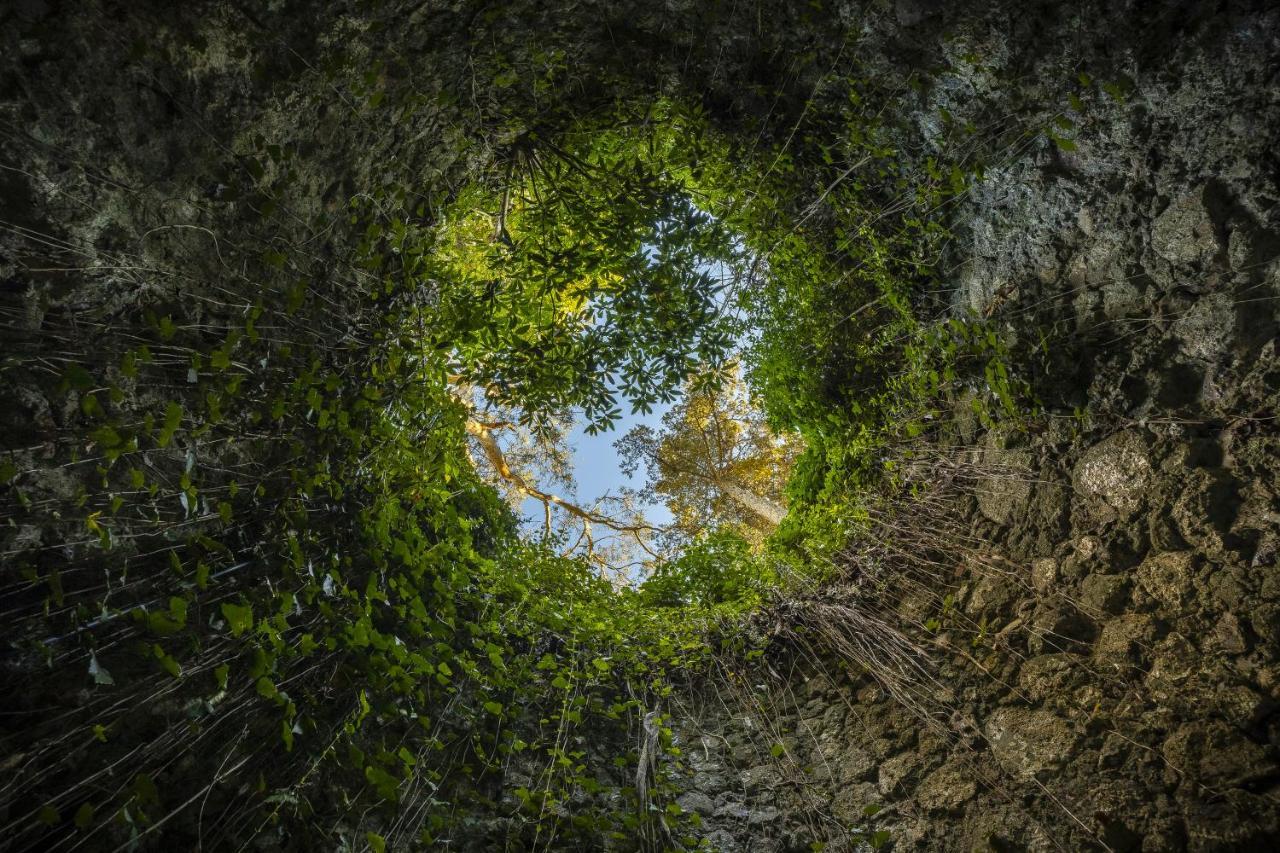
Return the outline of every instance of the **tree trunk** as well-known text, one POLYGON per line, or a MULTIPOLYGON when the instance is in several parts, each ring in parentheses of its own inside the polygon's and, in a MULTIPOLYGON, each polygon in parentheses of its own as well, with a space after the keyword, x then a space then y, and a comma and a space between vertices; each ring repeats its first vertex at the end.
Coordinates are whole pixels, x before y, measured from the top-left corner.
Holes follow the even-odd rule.
POLYGON ((731 482, 725 481, 717 481, 715 485, 722 491, 742 506, 769 522, 776 527, 781 521, 786 511, 782 505, 731 482))

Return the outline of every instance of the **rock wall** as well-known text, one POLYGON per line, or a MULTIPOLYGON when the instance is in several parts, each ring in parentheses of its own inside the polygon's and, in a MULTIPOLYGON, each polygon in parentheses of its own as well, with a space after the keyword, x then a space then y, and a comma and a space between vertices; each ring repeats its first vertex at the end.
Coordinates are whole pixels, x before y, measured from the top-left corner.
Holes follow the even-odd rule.
MULTIPOLYGON (((952 543, 949 570, 920 548, 921 583, 903 574, 904 592, 830 591, 824 601, 888 617, 936 668, 924 709, 909 709, 875 678, 802 631, 785 654, 743 679, 736 702, 710 696, 695 704, 708 719, 686 729, 687 808, 700 813, 714 849, 801 850, 815 838, 854 846, 880 828, 896 850, 1266 850, 1280 840, 1280 578, 1280 432, 1275 421, 1280 397, 1280 191, 1278 180, 1280 26, 1275 12, 1206 5, 1088 12, 957 20, 941 48, 956 64, 922 94, 916 123, 936 126, 939 107, 959 117, 991 118, 993 99, 1041 105, 1052 136, 1012 139, 954 214, 954 315, 993 318, 1044 408, 1025 431, 983 432, 959 399, 953 448, 978 477, 953 509, 967 529, 936 537, 952 543), (1020 26, 1039 26, 1038 34, 1017 41, 1020 26)), ((921 32, 941 9, 899 2, 894 33, 921 32)), ((874 625, 846 627, 872 644, 890 639, 874 625)))

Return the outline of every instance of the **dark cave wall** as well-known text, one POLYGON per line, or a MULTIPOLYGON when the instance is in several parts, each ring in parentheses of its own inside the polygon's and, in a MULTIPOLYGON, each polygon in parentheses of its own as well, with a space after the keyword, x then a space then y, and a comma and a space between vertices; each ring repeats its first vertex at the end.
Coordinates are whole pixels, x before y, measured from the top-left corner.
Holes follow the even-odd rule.
MULTIPOLYGON (((994 318, 1046 410, 1028 434, 984 434, 957 404, 955 455, 985 474, 952 505, 967 550, 981 542, 981 559, 955 559, 951 577, 905 596, 867 599, 861 590, 832 591, 828 600, 889 613, 928 650, 940 684, 938 729, 922 725, 872 677, 785 651, 743 689, 765 698, 757 711, 731 713, 695 695, 672 706, 682 716, 684 808, 700 814, 714 850, 806 849, 814 838, 838 841, 850 826, 885 827, 898 850, 1258 850, 1280 834, 1277 704, 1280 699, 1280 530, 1277 327, 1280 274, 1278 18, 1262 4, 1001 5, 903 2, 837 5, 808 17, 790 8, 762 22, 688 7, 416 4, 370 16, 360 6, 196 4, 187 7, 17 4, 3 18, 0 280, 5 354, 35 353, 44 359, 125 349, 128 325, 178 306, 215 341, 233 322, 217 292, 286 289, 299 275, 330 283, 335 302, 317 310, 315 334, 342 341, 343 283, 360 275, 346 263, 359 236, 342 230, 348 196, 413 180, 429 211, 530 127, 567 120, 515 94, 485 90, 469 101, 468 44, 499 40, 504 51, 536 32, 572 51, 574 107, 608 103, 622 89, 695 91, 725 130, 785 138, 819 75, 840 59, 894 90, 914 71, 929 72, 908 100, 899 139, 922 158, 936 150, 941 108, 981 129, 970 146, 987 175, 949 214, 952 310, 994 318), (354 96, 379 58, 387 91, 427 93, 412 116, 373 114, 354 96), (1065 146, 1025 132, 1063 114, 1065 146), (288 249, 291 267, 281 271, 263 260, 268 250, 288 249), (811 49, 823 60, 796 72, 793 57, 811 49), (287 164, 266 153, 274 143, 297 152, 287 164), (776 102, 764 93, 782 77, 788 93, 776 102), (855 36, 844 54, 833 46, 844 31, 855 36)), ((79 396, 58 392, 58 370, 38 361, 5 365, 0 430, 36 512, 18 512, 0 539, 7 573, 27 559, 66 567, 70 589, 83 556, 61 547, 86 538, 79 518, 54 514, 74 502, 82 482, 64 468, 83 420, 79 396)), ((66 650, 47 681, 34 657, 7 655, 5 683, 24 688, 6 734, 20 742, 39 709, 66 699, 90 709, 82 650, 66 650)), ((164 387, 142 387, 118 375, 123 411, 142 412, 187 388, 183 363, 164 387)), ((276 450, 249 443, 197 450, 217 468, 276 450)), ((9 638, 33 629, 41 598, 17 599, 9 638)), ((187 447, 152 452, 155 468, 179 477, 187 447)), ((24 785, 21 747, 4 760, 13 786, 24 785)), ((250 527, 230 547, 250 549, 250 527)), ((111 558, 146 552, 144 540, 111 558)))

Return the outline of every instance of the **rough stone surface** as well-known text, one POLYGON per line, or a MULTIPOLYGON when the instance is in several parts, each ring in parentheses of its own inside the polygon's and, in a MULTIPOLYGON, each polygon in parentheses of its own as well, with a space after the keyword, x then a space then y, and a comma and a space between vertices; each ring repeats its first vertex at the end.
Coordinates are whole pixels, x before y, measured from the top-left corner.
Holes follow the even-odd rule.
POLYGON ((1144 440, 1137 432, 1125 431, 1103 441, 1088 450, 1076 465, 1073 480, 1077 493, 1089 498, 1099 498, 1115 510, 1127 514, 1136 510, 1142 500, 1151 470, 1144 440))
MULTIPOLYGON (((816 734, 827 762, 843 752, 865 775, 835 798, 855 823, 871 801, 885 806, 870 822, 891 831, 895 851, 1246 851, 1271 849, 1280 833, 1276 710, 1280 694, 1280 437, 1266 413, 1279 410, 1280 195, 1274 163, 1280 114, 1257 99, 1255 85, 1279 48, 1277 16, 1233 7, 1202 14, 1183 7, 1177 24, 1157 13, 1141 34, 1105 14, 1038 20, 1041 55, 1020 72, 1052 100, 1075 75, 1051 37, 1055 26, 1109 26, 1106 66, 1126 80, 1123 99, 1100 92, 1077 121, 1074 151, 1052 146, 990 171, 959 212, 954 311, 991 317, 1014 346, 1039 344, 1028 324, 1068 330, 1054 341, 1033 384, 1053 418, 1028 441, 984 434, 965 396, 955 402, 956 433, 977 459, 994 467, 973 489, 971 533, 1004 559, 1009 571, 985 572, 982 561, 955 559, 957 613, 922 643, 942 642, 965 653, 938 657, 952 700, 937 714, 949 735, 940 747, 885 689, 860 681, 835 688, 852 706, 837 728, 816 734), (1168 50, 1138 48, 1158 32, 1168 50)), ((947 19, 955 29, 952 57, 972 50, 997 67, 1018 53, 1006 36, 913 2, 901 14, 923 33, 947 19)), ((967 101, 998 90, 994 70, 971 66, 928 94, 929 102, 959 116, 967 101)), ((920 625, 938 615, 937 595, 903 591, 903 625, 920 625)), ((733 850, 753 849, 740 834, 733 850)))
POLYGON ((1069 722, 1049 712, 1012 707, 998 710, 986 723, 984 730, 996 761, 1008 772, 1020 779, 1042 778, 1049 771, 1059 770, 1071 758, 1078 737, 1069 722))

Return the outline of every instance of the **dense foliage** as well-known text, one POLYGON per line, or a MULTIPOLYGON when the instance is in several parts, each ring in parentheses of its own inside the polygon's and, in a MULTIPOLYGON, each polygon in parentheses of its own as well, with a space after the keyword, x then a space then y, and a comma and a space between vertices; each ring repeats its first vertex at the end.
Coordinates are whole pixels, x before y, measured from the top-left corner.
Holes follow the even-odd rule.
MULTIPOLYGON (((485 107, 462 84, 427 97, 393 61, 326 69, 361 115, 392 123, 431 108, 487 140, 479 155, 466 131, 443 133, 440 175, 360 188, 318 212, 291 205, 306 187, 306 154, 287 141, 246 133, 216 165, 220 218, 212 245, 175 242, 163 273, 194 285, 95 317, 93 346, 78 337, 87 318, 51 323, 6 364, 71 414, 62 425, 33 439, 63 471, 52 489, 45 463, 28 452, 2 464, 7 518, 44 536, 41 547, 15 549, 2 582, 10 642, 25 687, 5 735, 21 745, 6 762, 6 828, 21 848, 269 845, 379 850, 455 842, 516 849, 693 845, 691 817, 675 806, 663 768, 680 759, 663 698, 728 657, 760 653, 746 617, 790 572, 812 572, 814 554, 840 546, 868 489, 885 474, 883 447, 922 430, 967 366, 976 364, 999 400, 1009 398, 995 338, 964 323, 938 328, 923 293, 943 233, 934 212, 969 179, 958 166, 913 171, 858 79, 826 78, 811 100, 786 105, 805 128, 775 140, 723 130, 685 93, 659 99, 643 88, 572 111, 577 88, 563 56, 537 46, 542 59, 483 60, 485 107), (535 432, 572 409, 604 429, 629 405, 641 410, 676 398, 692 370, 721 367, 744 334, 749 386, 774 429, 808 443, 790 488, 791 515, 765 555, 727 529, 696 537, 639 589, 615 589, 586 561, 523 538, 512 512, 471 463, 466 426, 479 397, 518 416, 535 432)), ((740 470, 749 481, 778 471, 760 424, 740 470)))

